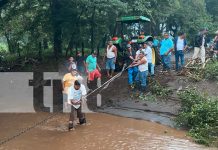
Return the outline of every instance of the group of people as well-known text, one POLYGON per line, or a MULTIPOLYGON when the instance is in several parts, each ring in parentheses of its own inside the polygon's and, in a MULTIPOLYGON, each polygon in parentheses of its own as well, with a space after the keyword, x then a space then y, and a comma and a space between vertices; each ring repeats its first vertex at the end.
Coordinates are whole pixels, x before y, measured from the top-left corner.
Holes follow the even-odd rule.
POLYGON ((186 37, 185 33, 180 33, 178 37, 176 37, 173 41, 168 33, 164 33, 164 37, 162 41, 160 42, 155 38, 153 42, 146 42, 139 46, 138 50, 136 51, 130 46, 132 45, 127 45, 128 52, 127 53, 127 64, 129 65, 128 72, 128 82, 130 87, 132 88, 136 86, 137 87, 142 91, 146 90, 147 80, 147 76, 149 75, 152 77, 156 76, 155 75, 155 52, 152 48, 152 47, 157 48, 156 53, 157 53, 159 49, 159 53, 163 67, 163 71, 169 72, 172 68, 171 63, 171 55, 174 50, 175 52, 176 70, 179 71, 185 63, 184 54, 184 52, 187 48, 187 44, 186 37))
MULTIPOLYGON (((186 38, 186 33, 182 32, 180 32, 177 37, 173 38, 168 34, 170 33, 165 33, 163 34, 163 38, 160 42, 154 36, 154 39, 152 43, 144 43, 143 45, 139 45, 138 51, 135 51, 135 50, 131 48, 131 45, 127 45, 128 53, 127 51, 128 58, 127 62, 130 66, 128 70, 128 82, 130 86, 142 84, 141 85, 140 89, 142 90, 146 89, 146 82, 148 74, 150 74, 150 76, 155 76, 154 69, 155 64, 154 59, 155 59, 154 52, 151 48, 152 47, 156 49, 156 53, 159 52, 159 54, 163 68, 162 72, 166 72, 166 74, 170 74, 170 73, 172 69, 172 63, 171 58, 173 52, 175 55, 175 69, 178 73, 184 67, 185 63, 185 52, 187 51, 188 47, 187 41, 186 38)), ((202 64, 204 65, 205 64, 206 54, 206 49, 208 45, 207 29, 203 29, 199 31, 198 35, 196 35, 194 43, 194 51, 193 55, 191 59, 191 64, 195 64, 197 58, 200 58, 202 64)), ((218 31, 216 31, 216 35, 214 39, 213 40, 213 51, 216 55, 218 59, 218 31)))
POLYGON ((75 62, 73 57, 69 58, 67 63, 66 64, 66 69, 68 73, 65 74, 62 81, 64 98, 65 99, 67 100, 67 105, 71 105, 71 112, 69 120, 69 130, 73 130, 77 124, 81 125, 86 123, 86 120, 85 115, 82 111, 82 104, 83 100, 85 100, 87 94, 87 90, 85 86, 85 73, 87 73, 87 75, 88 83, 96 79, 98 80, 98 86, 102 85, 101 84, 101 72, 100 74, 101 69, 98 64, 97 61, 97 57, 96 59, 97 54, 98 53, 94 52, 85 59, 81 54, 82 53, 78 52, 76 57, 76 61, 75 62), (79 120, 76 119, 78 118, 79 120))
POLYGON ((153 59, 154 59, 153 55, 152 54, 152 49, 150 44, 148 43, 144 43, 143 45, 139 45, 139 47, 137 51, 134 49, 132 47, 129 43, 127 46, 127 51, 126 56, 127 54, 126 63, 128 67, 128 82, 130 87, 134 89, 134 85, 137 85, 141 91, 144 91, 146 89, 147 81, 147 77, 149 72, 152 77, 154 76, 154 66, 155 64, 153 59))
MULTIPOLYGON (((65 74, 62 81, 63 85, 63 91, 64 97, 67 97, 67 104, 72 106, 71 107, 71 112, 69 122, 69 130, 70 130, 74 129, 77 124, 82 124, 86 123, 85 115, 82 111, 81 104, 87 93, 87 90, 84 85, 84 79, 87 74, 87 84, 88 84, 96 79, 97 79, 97 87, 101 87, 101 69, 97 62, 97 54, 94 50, 91 55, 89 55, 86 59, 82 56, 80 51, 77 53, 75 61, 73 57, 69 58, 67 63, 66 64, 66 69, 68 73, 65 74), (78 118, 80 122, 78 122, 76 118, 78 118)), ((112 41, 109 41, 106 50, 105 54, 106 58, 106 67, 108 79, 112 77, 114 73, 116 60, 117 56, 117 50, 115 46, 113 45, 112 41)))
MULTIPOLYGON (((153 42, 146 42, 139 46, 138 50, 136 51, 130 46, 132 45, 127 45, 128 52, 127 53, 127 64, 129 65, 128 72, 128 82, 130 87, 132 88, 136 86, 137 87, 142 91, 146 90, 147 80, 147 76, 149 75, 152 77, 156 76, 155 75, 155 52, 152 48, 152 46, 156 48, 160 45, 159 52, 159 53, 163 67, 163 71, 169 72, 172 68, 171 63, 171 55, 174 50, 175 50, 176 69, 178 72, 185 63, 184 56, 184 51, 186 50, 187 46, 187 42, 185 38, 185 33, 180 33, 178 37, 176 37, 173 41, 168 33, 164 33, 164 37, 162 41, 160 43, 156 38, 153 42)), ((155 51, 158 52, 158 50, 155 51)))
MULTIPOLYGON (((163 36, 164 37, 160 42, 155 38, 153 42, 146 42, 142 44, 139 44, 137 50, 134 49, 131 44, 127 44, 127 49, 125 52, 125 62, 128 67, 128 84, 131 89, 135 87, 140 88, 138 89, 143 92, 146 90, 147 82, 147 78, 149 74, 153 78, 155 75, 155 52, 151 47, 157 48, 156 52, 159 52, 164 72, 169 73, 172 68, 171 63, 171 55, 173 51, 175 54, 175 70, 180 71, 185 64, 185 59, 184 54, 188 47, 186 39, 186 34, 182 32, 177 36, 173 40, 168 33, 164 33, 163 36)), ((85 115, 81 110, 81 105, 82 99, 87 95, 87 90, 84 85, 84 75, 87 74, 87 78, 88 84, 96 79, 97 79, 97 87, 101 87, 101 69, 97 62, 97 54, 95 51, 85 59, 79 51, 74 62, 74 57, 70 57, 66 66, 68 73, 64 75, 63 82, 63 92, 67 97, 67 103, 72 106, 71 111, 69 122, 69 130, 73 129, 77 123, 82 124, 86 123, 85 115), (79 122, 75 122, 76 118, 77 117, 79 118, 79 122), (77 111, 77 116, 75 114, 77 111)), ((118 53, 116 46, 114 46, 112 41, 109 41, 105 51, 104 59, 108 78, 112 78, 114 74, 118 53)), ((205 50, 207 43, 206 30, 201 30, 195 39, 194 53, 192 59, 192 63, 194 64, 199 54, 203 65, 205 62, 205 50)), ((213 48, 218 52, 218 30, 216 36, 213 41, 213 48)))

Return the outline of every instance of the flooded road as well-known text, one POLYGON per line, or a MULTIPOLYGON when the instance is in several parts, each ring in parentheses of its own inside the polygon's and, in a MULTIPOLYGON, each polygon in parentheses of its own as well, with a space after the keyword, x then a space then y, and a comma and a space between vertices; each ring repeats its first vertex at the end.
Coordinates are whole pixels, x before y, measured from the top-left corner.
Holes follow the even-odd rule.
MULTIPOLYGON (((153 150, 196 150, 211 149, 191 142, 186 136, 186 132, 177 130, 166 126, 155 123, 127 118, 98 113, 95 113, 86 115, 88 121, 87 125, 81 126, 77 126, 75 131, 68 132, 67 129, 68 114, 61 114, 53 118, 43 125, 37 127, 11 141, 1 146, 0 145, 0 150, 37 150, 41 149, 44 150, 48 149, 57 150, 72 150, 76 149, 83 150, 153 150)), ((0 139, 13 135, 18 130, 29 126, 36 122, 45 118, 50 114, 44 113, 39 113, 37 114, 0 114, 0 134, 0 139)))

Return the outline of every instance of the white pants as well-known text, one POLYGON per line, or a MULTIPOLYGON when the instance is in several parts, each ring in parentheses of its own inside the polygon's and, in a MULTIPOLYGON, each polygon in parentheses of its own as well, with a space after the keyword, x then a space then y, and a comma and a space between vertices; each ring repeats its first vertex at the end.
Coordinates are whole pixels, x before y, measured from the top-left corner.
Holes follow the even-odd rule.
POLYGON ((205 63, 205 47, 201 46, 203 47, 198 48, 200 47, 194 47, 194 51, 193 58, 192 56, 193 62, 192 63, 194 64, 196 59, 198 58, 200 52, 200 56, 202 63, 205 63))

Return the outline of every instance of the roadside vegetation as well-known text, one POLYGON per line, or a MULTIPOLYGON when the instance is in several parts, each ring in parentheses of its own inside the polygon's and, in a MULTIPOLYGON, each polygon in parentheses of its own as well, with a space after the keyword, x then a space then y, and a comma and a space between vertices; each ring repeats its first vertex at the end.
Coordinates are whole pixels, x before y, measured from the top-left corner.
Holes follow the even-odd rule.
POLYGON ((178 116, 175 120, 178 126, 181 127, 185 128, 189 130, 189 135, 193 138, 195 142, 209 146, 214 146, 218 147, 218 98, 216 97, 210 97, 200 93, 200 92, 195 89, 186 89, 178 94, 178 95, 181 100, 181 109, 178 116))
POLYGON ((204 74, 204 77, 207 79, 215 81, 218 81, 218 61, 210 61, 206 66, 204 74))
MULTIPOLYGON (((41 66, 47 71, 57 71, 58 63, 67 57, 71 56, 75 56, 77 51, 81 51, 85 55, 90 54, 90 52, 96 50, 100 55, 104 53, 105 44, 113 35, 116 19, 122 16, 145 16, 151 19, 151 24, 143 28, 144 33, 160 36, 165 31, 169 31, 176 36, 178 32, 183 31, 187 33, 189 45, 193 45, 193 41, 194 37, 201 28, 205 27, 209 29, 209 36, 214 37, 213 33, 217 30, 218 18, 217 16, 218 12, 218 0, 164 0, 103 0, 32 0, 19 0, 15 1, 11 0, 3 0, 0 4, 0 71, 31 71, 36 66, 41 66)), ((178 94, 179 100, 181 100, 181 109, 176 119, 177 125, 188 129, 191 136, 199 143, 218 146, 218 97, 209 97, 200 93, 195 89, 186 89, 178 94)), ((165 101, 172 95, 172 90, 156 81, 150 82, 148 94, 136 95, 141 100, 147 100, 156 101, 160 99, 165 101)), ((192 80, 198 82, 205 79, 218 82, 218 62, 210 61, 203 70, 196 69, 192 74, 186 77, 192 80)))

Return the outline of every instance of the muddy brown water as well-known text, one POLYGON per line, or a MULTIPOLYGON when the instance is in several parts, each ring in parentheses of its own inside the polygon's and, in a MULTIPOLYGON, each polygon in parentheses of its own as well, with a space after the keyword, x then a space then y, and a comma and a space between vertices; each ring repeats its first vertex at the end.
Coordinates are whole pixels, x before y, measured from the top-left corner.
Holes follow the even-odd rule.
MULTIPOLYGON (((67 129, 67 121, 70 114, 61 114, 53 118, 44 124, 35 128, 11 141, 1 146, 0 145, 0 150, 49 150, 72 150, 76 149, 83 150, 153 150, 193 150, 210 149, 203 146, 195 144, 186 136, 186 132, 174 129, 166 126, 151 122, 120 117, 98 113, 86 114, 88 122, 87 125, 81 126, 77 126, 76 130, 68 132, 67 129)), ((35 122, 39 121, 48 116, 50 114, 44 113, 39 113, 35 114, 0 114, 0 139, 13 135, 18 129, 22 129, 29 126, 35 122)))

